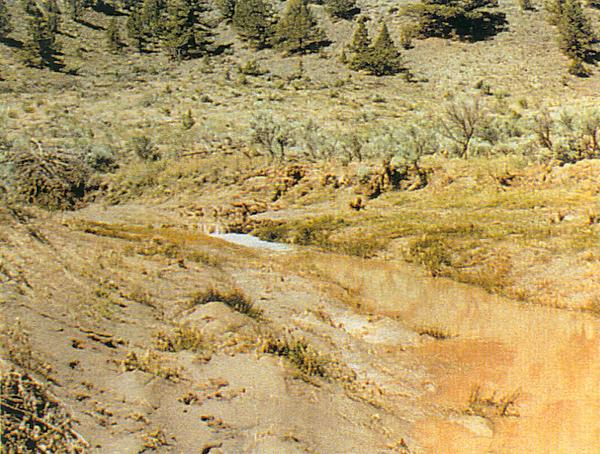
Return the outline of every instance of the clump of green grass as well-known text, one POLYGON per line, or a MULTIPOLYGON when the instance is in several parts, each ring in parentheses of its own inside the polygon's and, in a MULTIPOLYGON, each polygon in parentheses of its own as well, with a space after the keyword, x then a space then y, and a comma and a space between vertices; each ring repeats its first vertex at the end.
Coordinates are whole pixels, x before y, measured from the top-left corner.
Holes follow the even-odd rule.
POLYGON ((239 288, 235 288, 228 290, 222 290, 215 287, 209 287, 209 288, 194 295, 191 301, 192 306, 204 304, 211 302, 222 302, 236 311, 255 319, 261 319, 263 314, 262 310, 255 308, 251 299, 239 288))
POLYGON ((177 259, 181 260, 186 259, 192 262, 199 263, 212 267, 216 267, 220 264, 215 258, 206 252, 194 250, 189 250, 182 244, 177 244, 167 241, 153 239, 148 243, 136 249, 136 252, 141 255, 150 256, 163 256, 172 259, 177 259))
POLYGON ((364 236, 357 236, 340 240, 336 240, 329 243, 326 248, 334 252, 365 258, 373 257, 376 253, 384 249, 387 243, 385 239, 372 235, 368 235, 364 236))
POLYGON ((305 341, 305 340, 286 336, 282 337, 276 337, 272 335, 267 335, 261 339, 260 345, 258 351, 261 353, 272 354, 278 356, 287 358, 299 371, 308 376, 328 377, 327 368, 328 360, 305 341))
POLYGON ((273 222, 265 222, 253 230, 253 234, 263 240, 289 243, 307 246, 314 246, 338 253, 366 258, 385 248, 386 242, 381 236, 371 234, 367 235, 358 233, 341 237, 334 238, 334 234, 349 226, 346 220, 329 215, 325 215, 310 219, 300 220, 285 223, 273 222))
POLYGON ((346 225, 344 220, 330 215, 326 215, 308 219, 303 219, 285 223, 275 222, 264 222, 252 232, 261 239, 268 241, 278 241, 302 245, 324 246, 332 232, 346 225))
POLYGON ((454 263, 455 267, 446 274, 457 281, 480 287, 491 293, 505 294, 511 288, 512 282, 510 275, 512 268, 512 264, 509 256, 502 256, 496 254, 486 259, 469 257, 469 266, 464 265, 465 260, 464 256, 460 258, 461 265, 454 263))
POLYGON ((158 350, 166 352, 179 352, 184 350, 197 351, 202 347, 203 341, 202 335, 199 330, 193 327, 185 325, 175 327, 172 331, 166 331, 162 330, 156 333, 155 345, 158 350))
POLYGON ((410 261, 415 262, 425 267, 430 274, 435 277, 443 275, 444 271, 448 268, 452 266, 450 248, 445 240, 441 238, 429 236, 425 236, 415 239, 411 242, 408 249, 406 258, 410 261))

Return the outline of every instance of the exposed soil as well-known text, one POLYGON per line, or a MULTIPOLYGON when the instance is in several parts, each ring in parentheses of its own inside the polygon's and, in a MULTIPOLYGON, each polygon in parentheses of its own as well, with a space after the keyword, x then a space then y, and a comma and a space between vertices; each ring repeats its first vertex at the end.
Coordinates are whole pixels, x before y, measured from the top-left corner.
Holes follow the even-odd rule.
POLYGON ((598 438, 599 320, 588 314, 515 303, 449 280, 429 278, 405 264, 350 258, 298 248, 288 253, 241 247, 197 232, 174 214, 133 205, 102 209, 96 206, 70 214, 49 215, 38 211, 2 211, 2 314, 5 326, 4 344, 12 361, 27 363, 77 421, 75 428, 96 452, 142 452, 147 450, 191 452, 520 452, 593 452, 598 438), (308 375, 290 359, 260 352, 268 336, 303 339, 325 364, 325 374, 308 375), (256 319, 238 312, 221 302, 193 305, 194 294, 212 287, 241 289, 263 313, 256 319), (202 343, 198 351, 159 352, 157 332, 170 332, 182 321, 201 332, 202 343), (29 339, 15 338, 9 329, 17 320, 29 339), (164 244, 180 244, 180 256, 165 251, 164 244))

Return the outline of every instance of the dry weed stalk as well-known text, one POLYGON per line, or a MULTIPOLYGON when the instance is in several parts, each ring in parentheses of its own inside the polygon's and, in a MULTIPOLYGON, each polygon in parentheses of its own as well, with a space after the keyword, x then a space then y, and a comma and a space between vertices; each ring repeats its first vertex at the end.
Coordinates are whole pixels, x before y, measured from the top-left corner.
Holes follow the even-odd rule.
POLYGON ((1 446, 9 452, 34 452, 51 453, 55 452, 74 453, 84 453, 89 446, 85 439, 72 428, 73 420, 64 410, 58 401, 50 395, 46 388, 26 373, 13 369, 1 372, 0 389, 0 403, 1 407, 0 418, 2 429, 1 446))
POLYGON ((78 155, 58 148, 44 149, 39 141, 30 139, 35 147, 13 147, 6 152, 3 161, 7 162, 12 168, 14 182, 12 190, 18 199, 52 209, 72 209, 84 195, 88 176, 88 170, 83 161, 78 155))

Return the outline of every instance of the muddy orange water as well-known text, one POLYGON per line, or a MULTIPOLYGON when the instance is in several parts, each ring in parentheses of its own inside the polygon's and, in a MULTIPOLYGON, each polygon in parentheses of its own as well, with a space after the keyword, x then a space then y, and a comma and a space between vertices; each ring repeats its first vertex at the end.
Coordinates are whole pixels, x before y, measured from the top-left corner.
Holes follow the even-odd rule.
POLYGON ((415 426, 416 439, 427 452, 444 453, 600 453, 600 319, 589 314, 525 304, 490 295, 482 290, 443 279, 429 278, 408 265, 327 255, 313 254, 301 260, 312 265, 317 272, 360 295, 362 303, 374 312, 397 317, 414 327, 425 326, 437 327, 457 336, 450 339, 424 344, 415 351, 435 377, 435 391, 424 394, 424 399, 443 408, 456 410, 457 420, 448 417, 419 421, 415 426), (495 391, 497 396, 519 393, 517 404, 513 409, 519 416, 492 417, 484 421, 486 430, 473 430, 460 423, 461 414, 467 407, 471 393, 478 385, 486 396, 495 391))

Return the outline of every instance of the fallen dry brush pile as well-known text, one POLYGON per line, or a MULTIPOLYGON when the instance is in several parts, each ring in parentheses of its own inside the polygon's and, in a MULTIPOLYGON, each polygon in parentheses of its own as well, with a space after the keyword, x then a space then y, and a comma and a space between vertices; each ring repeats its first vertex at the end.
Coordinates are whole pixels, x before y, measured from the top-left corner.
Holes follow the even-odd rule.
POLYGON ((38 141, 32 141, 31 146, 16 146, 12 147, 0 155, 0 165, 9 166, 11 181, 9 190, 18 200, 52 209, 72 209, 85 194, 89 171, 82 158, 78 154, 58 148, 44 148, 38 141))
POLYGON ((1 441, 2 452, 11 453, 27 453, 32 452, 53 453, 57 452, 72 453, 82 453, 87 451, 88 443, 72 429, 73 421, 57 400, 50 395, 44 386, 29 375, 14 369, 3 368, 0 372, 0 403, 1 407, 0 418, 2 429, 1 441))

